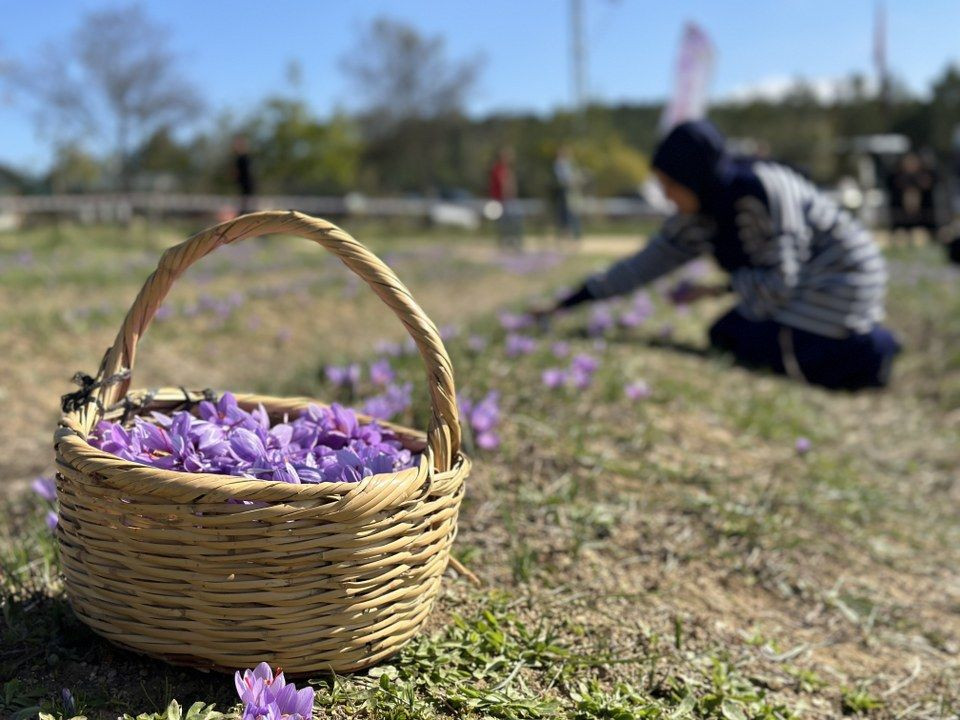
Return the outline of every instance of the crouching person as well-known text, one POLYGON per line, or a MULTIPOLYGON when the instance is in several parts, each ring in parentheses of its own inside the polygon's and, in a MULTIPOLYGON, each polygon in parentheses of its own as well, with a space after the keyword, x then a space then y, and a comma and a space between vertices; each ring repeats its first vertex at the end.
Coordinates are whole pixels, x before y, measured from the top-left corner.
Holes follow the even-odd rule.
POLYGON ((677 205, 678 214, 669 219, 643 250, 591 278, 552 307, 538 311, 542 316, 586 302, 631 292, 708 252, 729 275, 729 284, 721 287, 694 285, 687 292, 687 301, 733 292, 738 304, 710 327, 711 345, 733 355, 740 364, 761 367, 830 388, 845 389, 885 386, 889 380, 892 362, 901 347, 891 332, 881 325, 887 276, 884 260, 870 233, 798 173, 778 163, 732 156, 726 151, 724 138, 709 122, 701 121, 680 124, 664 140, 655 152, 652 165, 667 197, 677 205))

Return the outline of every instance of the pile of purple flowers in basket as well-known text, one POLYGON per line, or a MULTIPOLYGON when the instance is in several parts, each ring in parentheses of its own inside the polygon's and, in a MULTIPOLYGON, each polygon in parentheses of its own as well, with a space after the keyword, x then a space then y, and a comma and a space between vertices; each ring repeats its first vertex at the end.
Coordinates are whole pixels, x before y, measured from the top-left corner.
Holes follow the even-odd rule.
POLYGON ((293 483, 355 482, 374 474, 393 472, 411 467, 419 460, 418 456, 405 449, 394 432, 373 422, 361 424, 354 411, 335 404, 328 408, 311 405, 296 419, 271 426, 269 417, 262 405, 250 412, 239 407, 233 394, 225 393, 218 402, 202 401, 198 407, 199 418, 184 410, 169 415, 153 412, 151 421, 137 416, 132 427, 126 428, 119 423, 100 422, 90 440, 92 445, 127 460, 173 471, 222 474, 293 483))

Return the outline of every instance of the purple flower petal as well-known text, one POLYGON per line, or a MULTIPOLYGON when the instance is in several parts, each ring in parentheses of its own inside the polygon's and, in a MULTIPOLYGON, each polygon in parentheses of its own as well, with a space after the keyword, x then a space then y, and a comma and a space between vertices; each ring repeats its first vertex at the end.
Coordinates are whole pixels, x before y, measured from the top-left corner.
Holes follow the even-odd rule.
POLYGON ((633 400, 638 400, 647 398, 650 396, 651 392, 649 385, 644 381, 640 380, 627 384, 624 389, 624 392, 628 399, 633 400))
POLYGON ((515 334, 507 335, 506 342, 506 353, 509 357, 513 357, 530 354, 536 350, 537 342, 535 339, 525 336, 515 334))
POLYGON ((533 316, 526 314, 519 314, 508 312, 502 312, 499 316, 501 327, 508 332, 514 332, 532 327, 534 324, 534 320, 533 316))
POLYGON ((52 502, 57 499, 56 490, 56 486, 52 478, 46 477, 38 477, 32 481, 31 486, 32 490, 38 495, 45 500, 52 502))
POLYGON ((482 432, 476 436, 476 442, 478 447, 484 450, 496 450, 500 445, 500 438, 498 434, 492 431, 482 432))
POLYGON ((393 382, 395 375, 388 359, 384 358, 371 364, 369 371, 370 379, 375 385, 386 386, 393 382))
POLYGON ((567 379, 567 373, 559 368, 548 368, 542 372, 542 381, 545 386, 552 389, 564 385, 567 379))
POLYGON ((571 362, 571 370, 577 372, 584 374, 593 374, 599 367, 599 361, 591 355, 582 353, 575 356, 571 362))

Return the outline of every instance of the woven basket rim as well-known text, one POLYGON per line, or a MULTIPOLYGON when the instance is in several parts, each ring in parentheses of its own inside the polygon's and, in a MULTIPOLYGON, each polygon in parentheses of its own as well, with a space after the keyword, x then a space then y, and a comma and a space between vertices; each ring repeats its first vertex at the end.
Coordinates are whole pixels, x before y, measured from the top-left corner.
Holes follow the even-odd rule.
MULTIPOLYGON (((86 472, 106 480, 103 475, 123 474, 123 490, 143 496, 182 496, 185 491, 208 496, 212 493, 238 500, 254 500, 260 502, 283 502, 335 497, 399 485, 419 487, 462 476, 470 467, 470 459, 459 450, 450 469, 442 472, 434 468, 431 448, 426 444, 426 433, 395 423, 378 420, 362 413, 356 412, 358 420, 368 423, 374 422, 397 433, 404 445, 417 445, 420 458, 417 465, 396 472, 375 474, 356 482, 327 482, 294 484, 276 480, 263 480, 217 473, 195 473, 167 469, 127 460, 92 445, 83 431, 77 411, 62 414, 54 439, 55 448, 69 463, 79 460, 88 466, 86 472)), ((261 404, 271 414, 271 401, 307 408, 310 404, 329 408, 331 404, 304 396, 284 397, 253 394, 236 394, 238 404, 248 406, 261 404)), ((173 390, 183 396, 183 388, 151 390, 142 389, 132 390, 126 396, 159 395, 166 390, 173 390)), ((146 404, 135 415, 150 411, 155 405, 146 404)), ((194 391, 194 395, 203 396, 202 391, 194 391)))

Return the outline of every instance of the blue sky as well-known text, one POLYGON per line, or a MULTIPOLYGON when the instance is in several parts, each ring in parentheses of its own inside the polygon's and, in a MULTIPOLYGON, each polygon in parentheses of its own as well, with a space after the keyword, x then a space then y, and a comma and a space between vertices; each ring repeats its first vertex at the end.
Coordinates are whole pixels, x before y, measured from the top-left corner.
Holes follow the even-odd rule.
MULTIPOLYGON (((340 58, 354 48, 359 29, 379 14, 412 23, 424 33, 444 35, 451 57, 482 55, 485 59, 479 87, 469 107, 474 114, 503 109, 545 111, 571 102, 568 0, 269 0, 158 0, 142 3, 152 17, 169 27, 184 70, 201 89, 211 110, 244 110, 272 91, 286 90, 285 69, 291 60, 299 61, 303 74, 302 93, 321 114, 338 107, 351 108, 350 89, 340 69, 340 58)), ((796 75, 819 81, 871 70, 875 0, 584 0, 590 95, 598 99, 636 101, 663 98, 669 91, 672 65, 682 24, 689 19, 699 23, 713 39, 719 53, 710 95, 718 98, 754 87, 774 88, 796 75)), ((887 0, 888 63, 915 91, 923 91, 948 62, 960 62, 960 0, 887 0)), ((67 36, 85 12, 112 4, 93 0, 0 0, 0 57, 28 61, 45 42, 67 36)), ((31 116, 8 97, 0 97, 0 161, 34 169, 46 163, 47 150, 34 131, 31 116)))

